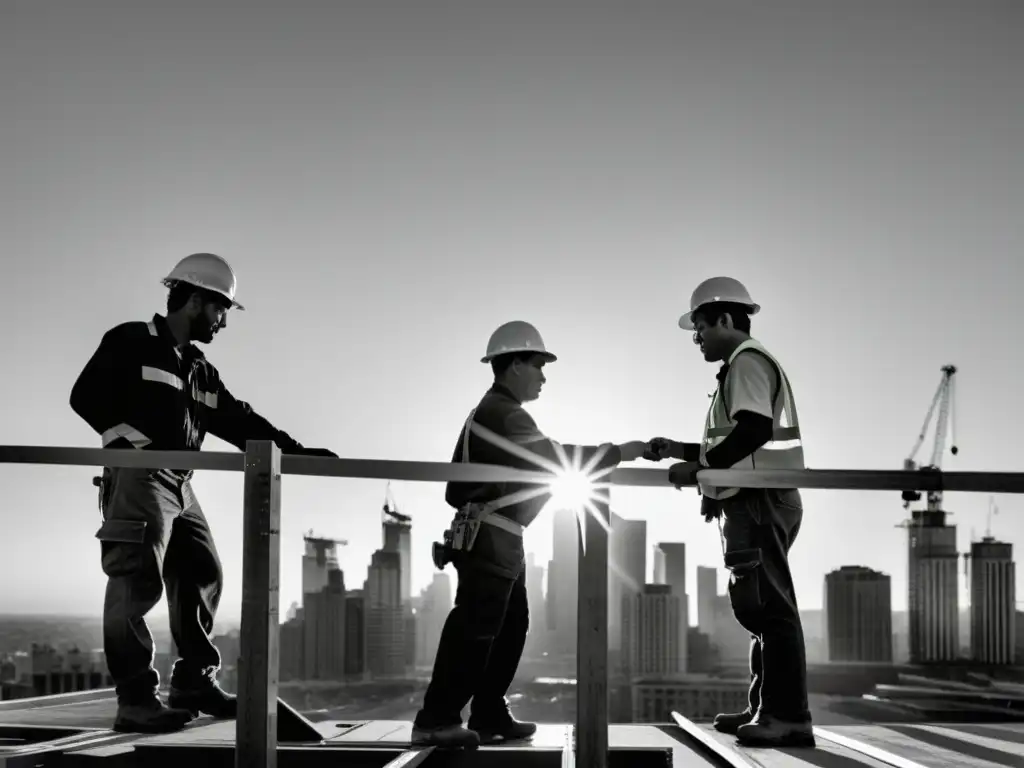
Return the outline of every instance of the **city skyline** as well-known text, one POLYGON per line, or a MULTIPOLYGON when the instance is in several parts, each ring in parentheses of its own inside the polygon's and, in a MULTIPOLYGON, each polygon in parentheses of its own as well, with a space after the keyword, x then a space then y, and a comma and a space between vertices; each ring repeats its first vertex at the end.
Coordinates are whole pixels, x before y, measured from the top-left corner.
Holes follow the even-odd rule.
MULTIPOLYGON (((99 446, 98 438, 67 406, 71 384, 107 329, 164 310, 160 278, 186 253, 213 250, 235 265, 242 305, 207 353, 233 392, 299 440, 349 457, 447 461, 466 415, 490 383, 479 357, 493 328, 511 318, 533 321, 556 354, 542 399, 529 407, 542 431, 568 443, 699 437, 715 375, 675 323, 702 278, 727 273, 744 281, 762 306, 752 331, 785 364, 798 401, 809 467, 900 470, 945 363, 958 365, 957 457, 943 456, 946 468, 973 471, 1021 471, 1014 413, 992 418, 993 405, 1014 402, 1024 366, 1008 329, 1023 274, 1016 251, 1024 233, 1024 102, 1018 97, 1021 54, 1005 12, 992 5, 930 4, 926 25, 913 5, 823 10, 790 0, 741 15, 699 6, 651 12, 594 8, 584 17, 503 9, 344 10, 305 2, 236 14, 214 4, 201 13, 110 2, 96 6, 17 4, 0 24, 0 71, 12 78, 4 91, 0 219, 9 269, 0 287, 10 363, 0 374, 3 444, 99 446)), ((9 505, 0 570, 0 613, 99 613, 103 597, 93 467, 0 465, 9 505), (39 553, 56 551, 62 566, 40 571, 39 553)), ((898 492, 804 491, 805 519, 791 559, 801 606, 821 608, 823 575, 842 565, 863 565, 891 576, 893 610, 907 609, 906 532, 895 527, 905 516, 898 492)), ((386 482, 288 476, 283 479, 281 614, 302 591, 297 554, 304 531, 350 540, 338 555, 348 583, 362 583, 371 553, 381 546, 379 520, 386 482)), ((647 522, 647 543, 685 541, 689 585, 699 566, 722 567, 717 530, 700 519, 696 491, 614 489, 614 513, 647 522)), ((215 534, 225 571, 224 620, 240 615, 242 479, 239 473, 200 472, 192 483, 215 534)), ((434 575, 428 549, 451 520, 440 484, 395 482, 392 494, 412 520, 412 591, 418 594, 434 575)), ((986 530, 987 495, 945 494, 960 553, 986 530)), ((1019 548, 1024 544, 1024 503, 1005 494, 991 534, 1019 548)), ((539 564, 552 558, 549 512, 526 535, 539 564)), ((211 436, 205 450, 234 450, 211 436)))

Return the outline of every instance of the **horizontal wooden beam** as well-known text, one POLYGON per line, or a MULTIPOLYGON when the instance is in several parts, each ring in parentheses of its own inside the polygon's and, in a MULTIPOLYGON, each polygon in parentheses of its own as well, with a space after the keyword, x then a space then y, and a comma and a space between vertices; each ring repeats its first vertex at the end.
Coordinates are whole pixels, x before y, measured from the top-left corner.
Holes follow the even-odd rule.
MULTIPOLYGON (((903 490, 1024 494, 1024 472, 943 472, 931 471, 806 469, 800 470, 709 470, 700 472, 700 479, 720 487, 758 487, 893 491, 903 490)), ((548 472, 518 470, 494 465, 318 457, 281 455, 281 474, 431 482, 509 482, 542 483, 552 479, 548 472)), ((245 461, 242 453, 202 451, 153 451, 37 446, 0 446, 0 463, 187 469, 221 471, 243 471, 245 461)), ((615 469, 604 481, 617 486, 671 488, 667 477, 668 461, 656 467, 628 467, 615 469)))

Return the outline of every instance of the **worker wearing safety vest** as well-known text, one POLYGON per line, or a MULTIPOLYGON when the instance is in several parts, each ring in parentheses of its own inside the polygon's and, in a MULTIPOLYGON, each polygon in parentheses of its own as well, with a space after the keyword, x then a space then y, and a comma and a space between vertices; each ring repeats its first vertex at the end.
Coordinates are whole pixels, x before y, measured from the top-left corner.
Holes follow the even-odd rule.
POLYGON ((804 460, 794 396, 786 373, 776 358, 750 336, 750 317, 761 309, 741 283, 729 277, 715 277, 702 282, 691 295, 690 310, 679 319, 679 327, 691 332, 706 361, 722 363, 705 424, 703 440, 699 445, 654 437, 645 458, 672 458, 684 460, 670 468, 669 479, 676 486, 699 484, 705 520, 719 520, 725 564, 730 573, 728 592, 736 619, 751 634, 749 706, 743 713, 717 715, 713 725, 720 731, 736 735, 743 744, 773 746, 813 746, 814 740, 807 698, 804 637, 788 557, 804 516, 799 489, 744 489, 715 487, 696 479, 700 469, 804 469, 804 460))
MULTIPOLYGON (((104 468, 102 478, 97 478, 103 522, 96 535, 101 546, 101 567, 108 578, 103 611, 105 656, 118 696, 115 731, 161 733, 180 729, 201 712, 226 719, 237 715, 237 700, 216 684, 221 657, 211 638, 224 578, 210 528, 190 485, 191 472, 159 468, 104 468), (167 708, 157 695, 159 676, 153 665, 154 647, 145 616, 159 601, 166 584, 172 637, 180 657, 173 666, 167 708)), ((213 254, 194 254, 181 260, 163 281, 169 289, 166 317, 156 314, 150 321, 126 322, 109 330, 73 385, 70 407, 102 437, 103 448, 169 451, 200 450, 207 431, 244 450, 247 440, 272 440, 287 454, 334 456, 329 450, 306 448, 230 394, 215 368, 192 342, 209 343, 225 325, 229 308, 243 309, 235 300, 236 276, 225 260, 213 254)))
MULTIPOLYGON (((434 563, 441 569, 451 561, 459 574, 455 603, 442 630, 431 680, 413 727, 413 744, 470 747, 495 741, 529 738, 536 730, 535 724, 517 721, 510 712, 505 696, 516 672, 526 640, 529 617, 522 532, 535 519, 551 496, 546 487, 521 483, 476 483, 452 482, 447 485, 445 501, 457 511, 443 543, 434 544, 434 563), (468 729, 462 726, 461 711, 472 700, 468 729)), ((622 461, 638 460, 647 446, 642 440, 620 445, 582 446, 560 445, 543 434, 521 404, 537 399, 545 382, 544 364, 555 361, 536 328, 526 322, 514 321, 500 326, 491 336, 482 362, 491 364, 494 382, 466 420, 455 447, 451 461, 499 465, 538 471, 543 463, 560 465, 559 454, 578 457, 584 467, 593 457, 595 473, 610 469, 622 461)))

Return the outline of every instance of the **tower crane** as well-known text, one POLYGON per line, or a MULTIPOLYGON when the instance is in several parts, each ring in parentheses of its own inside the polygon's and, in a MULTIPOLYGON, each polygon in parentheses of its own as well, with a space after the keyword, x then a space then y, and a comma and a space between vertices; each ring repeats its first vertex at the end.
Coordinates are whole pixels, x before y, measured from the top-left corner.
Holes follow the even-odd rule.
MULTIPOLYGON (((942 377, 929 408, 919 436, 904 464, 904 471, 913 471, 917 470, 941 472, 941 464, 948 429, 952 439, 951 454, 955 456, 958 452, 955 430, 955 406, 954 399, 956 366, 947 364, 941 368, 942 377), (916 455, 924 440, 936 408, 938 408, 934 445, 930 463, 919 467, 915 462, 916 455)), ((928 491, 927 500, 927 510, 933 512, 942 510, 942 491, 928 491)), ((902 494, 905 510, 912 503, 921 499, 921 493, 915 490, 906 490, 902 494)))
POLYGON ((390 481, 386 484, 385 497, 383 508, 385 519, 389 517, 402 523, 411 523, 411 516, 400 512, 394 500, 393 496, 390 492, 390 481))

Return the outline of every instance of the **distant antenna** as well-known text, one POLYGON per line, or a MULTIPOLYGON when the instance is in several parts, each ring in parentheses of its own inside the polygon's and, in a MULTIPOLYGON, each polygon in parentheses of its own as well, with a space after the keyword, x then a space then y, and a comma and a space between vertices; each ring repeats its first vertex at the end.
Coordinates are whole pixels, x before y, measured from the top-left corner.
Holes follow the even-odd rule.
POLYGON ((989 505, 987 517, 986 534, 987 539, 991 537, 991 519, 993 514, 998 514, 998 508, 995 504, 994 497, 990 495, 989 500, 989 505))

